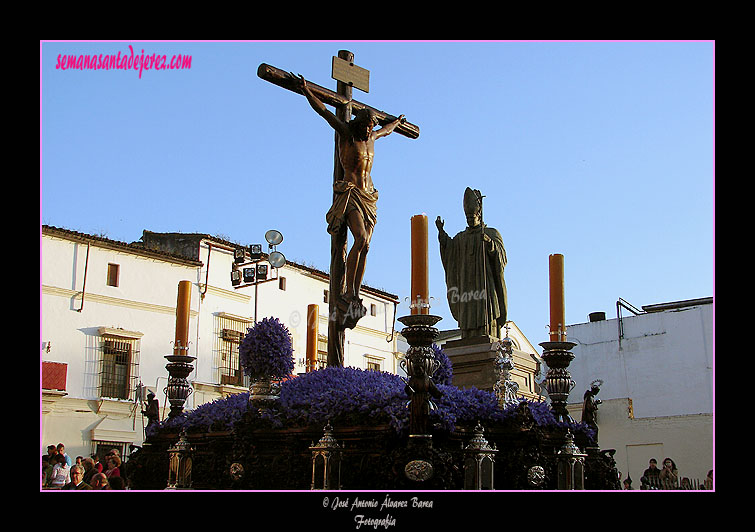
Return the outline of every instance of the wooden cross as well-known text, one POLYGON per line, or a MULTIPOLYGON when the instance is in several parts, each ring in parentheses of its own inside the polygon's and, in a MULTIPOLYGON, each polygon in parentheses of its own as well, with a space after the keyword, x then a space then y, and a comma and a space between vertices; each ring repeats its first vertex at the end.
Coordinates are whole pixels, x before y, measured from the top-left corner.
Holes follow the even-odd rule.
MULTIPOLYGON (((332 77, 337 80, 337 88, 336 92, 307 81, 307 86, 320 101, 336 108, 336 116, 345 123, 351 120, 352 115, 363 109, 369 109, 375 114, 380 125, 395 121, 396 117, 352 99, 352 86, 368 93, 369 85, 369 71, 354 65, 354 54, 342 49, 333 60, 332 77)), ((345 277, 347 249, 347 229, 344 224, 340 233, 331 235, 331 255, 329 297, 328 353, 327 366, 343 367, 345 329, 355 325, 360 316, 348 324, 338 306, 338 299, 347 290, 345 277)), ((301 94, 299 80, 288 72, 263 63, 258 68, 258 77, 288 90, 301 94)), ((419 138, 419 127, 406 121, 395 127, 394 132, 412 139, 419 138)), ((339 134, 335 132, 334 170, 333 183, 343 180, 344 176, 338 153, 339 134)))

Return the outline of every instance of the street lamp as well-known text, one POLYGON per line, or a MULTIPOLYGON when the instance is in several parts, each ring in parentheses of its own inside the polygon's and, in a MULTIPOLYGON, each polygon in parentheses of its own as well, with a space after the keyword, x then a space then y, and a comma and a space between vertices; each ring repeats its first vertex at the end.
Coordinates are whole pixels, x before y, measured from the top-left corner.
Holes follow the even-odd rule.
POLYGON ((283 237, 281 233, 277 230, 271 229, 266 232, 265 237, 266 240, 270 246, 276 246, 283 242, 283 237))
POLYGON ((275 248, 283 242, 283 236, 279 231, 272 229, 265 232, 265 239, 268 244, 268 257, 263 259, 262 244, 251 244, 248 248, 237 248, 234 252, 234 259, 231 272, 231 283, 235 289, 255 286, 255 302, 254 321, 257 322, 257 307, 258 285, 270 281, 277 280, 278 276, 267 278, 271 268, 276 271, 286 264, 285 256, 275 248))
POLYGON ((257 260, 261 259, 262 255, 262 245, 260 244, 253 244, 249 246, 249 249, 251 260, 257 260))
POLYGON ((235 261, 232 265, 231 278, 231 282, 234 287, 238 287, 242 281, 242 273, 238 270, 238 265, 235 261))

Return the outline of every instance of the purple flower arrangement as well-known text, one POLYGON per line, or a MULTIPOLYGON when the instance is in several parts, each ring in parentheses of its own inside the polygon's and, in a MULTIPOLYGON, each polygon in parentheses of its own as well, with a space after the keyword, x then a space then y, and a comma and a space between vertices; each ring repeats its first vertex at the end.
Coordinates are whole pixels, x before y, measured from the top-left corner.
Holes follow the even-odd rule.
POLYGON ((199 432, 213 430, 221 431, 232 429, 235 423, 240 420, 248 407, 249 393, 245 392, 217 399, 209 403, 205 403, 190 411, 184 410, 180 415, 173 418, 169 418, 158 424, 149 425, 146 429, 147 436, 154 435, 163 429, 177 429, 186 428, 188 432, 199 432))
POLYGON ((408 425, 408 409, 404 406, 407 400, 404 390, 405 384, 399 376, 385 372, 364 370, 352 368, 327 367, 316 371, 307 373, 283 383, 280 394, 279 413, 281 421, 287 425, 321 425, 329 421, 335 424, 377 424, 388 423, 399 433, 408 425))
POLYGON ((437 386, 443 393, 442 397, 437 400, 437 408, 430 413, 430 421, 446 431, 453 431, 456 424, 464 423, 465 424, 502 420, 504 416, 493 393, 480 390, 474 387, 463 389, 454 386, 441 384, 437 386))
MULTIPOLYGON (((404 390, 405 382, 398 376, 390 373, 349 368, 329 367, 286 380, 281 385, 280 400, 257 419, 262 423, 268 423, 275 428, 321 426, 329 421, 335 426, 389 424, 399 435, 408 432, 409 420, 408 398, 404 390)), ((430 421, 437 429, 450 432, 458 425, 474 425, 479 421, 485 424, 505 424, 513 419, 518 404, 501 409, 494 393, 472 388, 462 389, 446 384, 438 384, 443 396, 435 401, 436 408, 430 412, 430 421)), ((214 430, 231 430, 247 411, 249 394, 242 393, 201 405, 194 410, 149 428, 148 436, 163 428, 176 430, 184 426, 191 432, 214 430)), ((526 400, 536 425, 567 428, 567 424, 556 422, 548 403, 526 400)), ((583 431, 592 439, 595 435, 584 423, 568 424, 572 432, 583 431)))
POLYGON ((436 360, 441 364, 433 375, 433 380, 436 385, 442 384, 443 385, 451 385, 453 373, 451 360, 440 347, 435 344, 432 344, 433 352, 436 360))
POLYGON ((244 373, 254 379, 264 378, 281 379, 288 377, 293 371, 294 367, 293 352, 289 330, 276 318, 270 317, 257 322, 248 332, 239 345, 240 364, 244 369, 244 373))

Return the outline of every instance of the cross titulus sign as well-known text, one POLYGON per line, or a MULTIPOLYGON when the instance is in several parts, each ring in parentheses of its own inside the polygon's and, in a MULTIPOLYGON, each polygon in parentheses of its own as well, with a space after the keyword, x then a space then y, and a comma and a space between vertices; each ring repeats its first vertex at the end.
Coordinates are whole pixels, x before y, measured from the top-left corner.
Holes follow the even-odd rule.
POLYGON ((356 65, 352 62, 347 61, 336 56, 333 56, 332 71, 331 77, 336 80, 347 84, 364 92, 369 93, 369 71, 356 65))
MULTIPOLYGON (((352 114, 356 114, 360 109, 369 109, 373 111, 378 119, 380 125, 394 121, 397 117, 353 99, 321 86, 307 81, 307 86, 318 99, 324 103, 338 108, 350 104, 352 114)), ((262 62, 259 66, 257 73, 259 78, 291 91, 302 94, 298 86, 299 80, 286 71, 262 62)), ((416 125, 405 121, 396 127, 395 132, 406 137, 414 139, 419 138, 420 128, 416 125)), ((363 83, 359 79, 353 80, 360 77, 354 74, 355 70, 351 68, 351 83, 361 90, 366 90, 356 85, 363 83)), ((349 85, 349 82, 337 78, 333 78, 349 85)), ((350 77, 342 76, 347 79, 350 77)))

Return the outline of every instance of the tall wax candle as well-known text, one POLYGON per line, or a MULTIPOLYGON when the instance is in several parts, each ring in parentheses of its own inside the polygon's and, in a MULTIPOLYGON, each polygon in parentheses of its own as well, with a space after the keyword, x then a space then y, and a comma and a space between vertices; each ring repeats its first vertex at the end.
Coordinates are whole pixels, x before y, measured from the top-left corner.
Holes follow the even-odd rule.
POLYGON ((550 314, 549 337, 550 341, 566 341, 565 309, 564 302, 564 256, 561 254, 551 254, 549 257, 549 277, 550 299, 550 314))
POLYGON ((307 311, 307 332, 306 355, 306 372, 314 371, 317 367, 317 348, 318 342, 319 308, 317 304, 309 304, 307 311))
POLYGON ((184 280, 179 282, 178 287, 176 314, 176 320, 174 346, 174 355, 188 355, 188 345, 189 323, 191 292, 192 281, 184 280))
POLYGON ((411 217, 411 290, 410 301, 411 314, 429 314, 429 291, 428 268, 428 217, 424 214, 419 214, 411 217))

